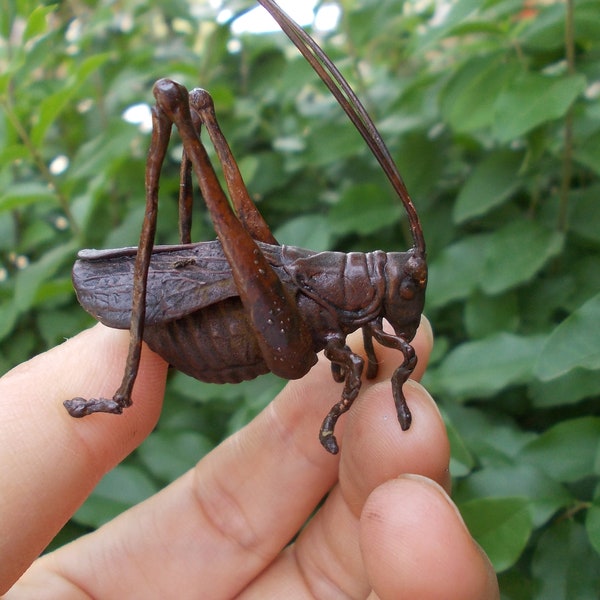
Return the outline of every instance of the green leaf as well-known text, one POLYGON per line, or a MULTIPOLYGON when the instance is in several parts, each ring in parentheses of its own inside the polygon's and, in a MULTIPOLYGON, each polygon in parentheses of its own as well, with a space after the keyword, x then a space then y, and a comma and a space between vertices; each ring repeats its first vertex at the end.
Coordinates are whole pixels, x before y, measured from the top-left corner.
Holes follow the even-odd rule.
MULTIPOLYGON (((68 309, 54 310, 47 309, 42 312, 38 313, 36 321, 40 334, 49 348, 64 341, 66 336, 70 332, 79 330, 88 319, 87 315, 83 314, 83 311, 75 310, 70 305, 68 309)), ((68 295, 73 296, 73 287, 70 278, 65 282, 68 282, 68 295)), ((53 281, 51 287, 58 287, 53 281)))
POLYGON ((13 330, 18 318, 19 314, 18 308, 13 301, 10 299, 0 303, 0 340, 5 339, 13 330))
POLYGON ((31 182, 15 183, 5 192, 0 197, 0 211, 9 211, 39 202, 57 202, 57 198, 55 192, 46 185, 32 181, 31 182))
POLYGON ((146 499, 158 491, 156 484, 139 468, 127 465, 119 465, 103 477, 90 496, 73 517, 76 522, 93 527, 98 527, 111 520, 125 510, 146 499))
POLYGON ((547 263, 549 259, 558 254, 563 247, 564 237, 561 233, 549 229, 543 225, 534 221, 523 220, 512 222, 504 226, 491 235, 486 250, 486 259, 481 279, 481 289, 488 294, 497 294, 529 280, 547 263))
MULTIPOLYGON (((124 219, 107 234, 104 241, 104 245, 108 248, 117 248, 137 245, 139 243, 140 233, 145 213, 145 204, 140 203, 127 212, 124 219)), ((93 222, 89 224, 93 227, 93 222)))
MULTIPOLYGON (((526 23, 519 33, 519 43, 526 48, 545 51, 563 51, 565 36, 565 7, 560 4, 553 4, 542 8, 537 15, 526 23)), ((576 43, 580 41, 584 43, 588 39, 600 38, 600 22, 596 0, 579 0, 574 11, 574 33, 576 43)))
POLYGON ((600 242, 600 212, 597 208, 600 195, 600 183, 589 187, 573 191, 569 194, 569 202, 572 209, 569 216, 569 229, 585 238, 595 242, 600 242))
POLYGON ((486 467, 474 473, 459 484, 454 496, 458 503, 477 497, 495 497, 518 496, 527 497, 530 501, 529 507, 534 527, 540 527, 550 519, 558 510, 571 504, 573 499, 565 487, 535 467, 525 464, 486 467))
POLYGON ((417 130, 403 135, 397 148, 394 153, 394 158, 412 198, 417 200, 418 204, 435 191, 437 182, 443 175, 446 164, 444 158, 440 153, 438 145, 425 131, 417 130))
POLYGON ((339 123, 325 123, 313 130, 307 140, 306 160, 313 166, 322 168, 327 165, 338 162, 342 159, 359 154, 365 150, 364 142, 353 128, 347 126, 344 122, 344 127, 339 123))
POLYGON ((535 374, 543 381, 547 381, 563 375, 576 368, 580 368, 596 370, 600 369, 600 336, 597 335, 598 323, 600 323, 600 293, 589 300, 575 311, 556 328, 548 338, 542 349, 535 368, 535 374))
POLYGON ((556 481, 565 482, 574 482, 590 476, 600 474, 600 464, 598 460, 600 453, 600 417, 587 416, 560 422, 546 431, 537 438, 526 445, 520 454, 520 459, 541 469, 556 481))
POLYGON ((451 449, 450 471, 453 477, 462 477, 468 474, 475 466, 475 459, 461 435, 446 414, 444 414, 444 420, 451 449))
POLYGON ((486 296, 480 293, 474 293, 468 298, 465 308, 465 325, 469 335, 473 339, 488 337, 498 331, 512 332, 516 330, 519 323, 519 307, 517 293, 509 292, 498 296, 486 296))
POLYGON ((563 117, 573 102, 586 89, 586 78, 582 75, 576 75, 556 77, 534 73, 522 73, 502 91, 495 102, 496 118, 494 129, 494 136, 502 143, 507 143, 525 134, 541 124, 563 117))
MULTIPOLYGON (((559 377, 545 381, 533 381, 530 386, 528 394, 536 408, 547 408, 574 404, 586 398, 600 396, 600 378, 597 371, 575 368, 559 377)), ((538 373, 539 361, 534 368, 534 373, 538 373)))
POLYGON ((587 136, 582 138, 575 148, 574 151, 574 156, 576 160, 592 169, 597 175, 600 175, 600 131, 596 131, 587 136))
POLYGON ((524 498, 488 498, 472 500, 458 506, 471 534, 486 552, 497 573, 506 570, 516 562, 524 550, 532 531, 532 524, 528 500, 524 498))
POLYGON ((534 600, 597 600, 600 587, 600 559, 589 544, 584 527, 576 521, 561 520, 556 523, 540 537, 533 556, 532 571, 537 583, 537 591, 534 600))
POLYGON ((55 11, 58 5, 54 4, 52 5, 36 7, 28 17, 27 22, 23 36, 23 41, 28 41, 37 36, 45 33, 47 28, 47 15, 55 11))
POLYGON ((272 384, 274 380, 280 380, 275 376, 270 373, 259 378, 235 384, 226 383, 224 384, 208 383, 196 380, 179 372, 175 372, 172 378, 172 388, 184 397, 193 400, 202 402, 216 399, 220 401, 230 402, 238 399, 243 396, 252 397, 261 393, 268 379, 272 384))
POLYGON ((13 302, 20 314, 30 309, 34 303, 36 294, 41 285, 52 277, 64 263, 66 259, 74 257, 76 249, 76 241, 71 241, 58 246, 50 250, 40 259, 34 263, 32 263, 18 273, 16 277, 15 292, 13 302))
POLYGON ((498 467, 513 466, 518 463, 518 456, 522 448, 533 439, 535 439, 537 435, 519 428, 511 421, 499 417, 494 412, 451 402, 446 402, 443 407, 445 413, 450 415, 452 423, 457 429, 479 465, 498 467))
POLYGON ((534 596, 534 585, 530 578, 529 573, 518 568, 518 564, 515 568, 506 571, 502 573, 498 574, 498 582, 501 592, 501 600, 531 600, 534 596))
POLYGON ((69 85, 66 85, 53 94, 46 97, 40 104, 37 122, 33 128, 31 134, 31 141, 35 146, 39 146, 42 142, 48 130, 62 111, 69 106, 69 104, 80 87, 84 84, 86 79, 109 59, 111 53, 95 54, 85 59, 74 74, 69 77, 69 85))
POLYGON ((482 128, 491 127, 495 120, 495 114, 494 105, 496 100, 507 82, 513 79, 518 65, 507 61, 502 53, 472 57, 453 74, 440 96, 442 114, 457 132, 471 132, 482 128))
POLYGON ((320 215, 303 215, 291 219, 274 231, 275 238, 281 242, 279 243, 310 249, 314 251, 324 251, 331 248, 331 234, 329 222, 320 215))
MULTIPOLYGON (((90 179, 98 177, 98 174, 111 174, 113 170, 120 161, 131 160, 130 146, 137 135, 135 129, 124 124, 111 127, 90 139, 83 140, 74 157, 68 174, 73 178, 86 178, 90 179)), ((106 180, 101 182, 106 185, 106 180)))
MULTIPOLYGON (((0 158, 1 164, 6 164, 15 161, 25 161, 30 159, 30 151, 23 145, 15 143, 16 144, 7 144, 3 146, 0 143, 0 158)), ((2 133, 0 133, 0 140, 2 136, 2 133)), ((2 127, 0 123, 0 131, 2 127)))
POLYGON ((401 213, 401 207, 391 199, 379 186, 371 184, 362 184, 347 188, 342 195, 339 202, 333 206, 328 216, 328 220, 331 231, 338 235, 344 235, 354 233, 361 235, 367 235, 398 221, 401 213))
POLYGON ((479 283, 484 264, 485 249, 489 238, 487 235, 464 236, 462 240, 445 247, 441 253, 429 266, 429 280, 427 294, 427 307, 439 307, 456 300, 468 297, 479 283))
POLYGON ((284 168, 282 155, 271 152, 258 152, 243 158, 240 162, 240 169, 249 189, 253 195, 260 197, 278 188, 285 188, 289 175, 284 168))
POLYGON ((457 0, 449 6, 448 11, 441 23, 435 26, 426 28, 421 33, 418 39, 417 51, 422 52, 434 43, 448 35, 452 30, 477 12, 481 7, 481 2, 477 0, 457 0))
POLYGON ((587 512, 585 524, 586 530, 591 544, 600 556, 600 486, 599 486, 593 503, 589 508, 587 512))
POLYGON ((510 385, 524 383, 530 379, 532 369, 544 339, 542 336, 524 337, 506 333, 498 333, 493 336, 477 341, 464 343, 451 351, 438 368, 431 374, 436 388, 461 398, 490 396, 510 385))
POLYGON ((190 431, 179 431, 175 432, 158 430, 150 435, 137 450, 139 457, 152 474, 167 482, 172 481, 193 467, 207 453, 213 448, 213 444, 206 438, 200 434, 190 431))
POLYGON ((488 154, 472 171, 462 188, 458 196, 454 207, 453 216, 454 221, 458 224, 485 214, 504 203, 518 190, 522 183, 518 176, 519 169, 523 160, 523 153, 508 150, 504 150, 488 154))

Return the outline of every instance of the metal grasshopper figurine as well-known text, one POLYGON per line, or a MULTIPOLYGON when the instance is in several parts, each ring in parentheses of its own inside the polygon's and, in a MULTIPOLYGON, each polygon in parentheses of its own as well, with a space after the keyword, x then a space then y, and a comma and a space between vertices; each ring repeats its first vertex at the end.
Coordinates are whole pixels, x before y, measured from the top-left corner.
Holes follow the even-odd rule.
POLYGON ((190 93, 172 80, 159 80, 154 87, 153 131, 146 169, 146 214, 138 247, 110 250, 81 250, 73 270, 73 280, 81 306, 107 326, 130 330, 130 345, 122 384, 111 399, 70 399, 64 403, 71 416, 80 417, 96 412, 120 413, 131 404, 131 393, 138 369, 142 340, 177 369, 206 382, 240 382, 270 371, 286 379, 303 377, 317 361, 316 353, 322 350, 331 362, 333 378, 344 385, 341 398, 326 416, 320 430, 320 441, 331 454, 339 452, 333 429, 340 415, 349 409, 360 389, 364 361, 344 343, 348 334, 362 327, 367 358, 367 378, 377 375, 377 363, 372 340, 400 351, 405 359, 392 376, 393 395, 401 429, 409 429, 412 417, 401 388, 416 366, 416 355, 410 343, 418 327, 424 303, 427 274, 425 245, 417 214, 388 150, 359 99, 320 47, 271 0, 260 0, 328 86, 373 151, 407 211, 414 245, 407 253, 377 251, 366 253, 317 252, 278 244, 248 194, 235 161, 216 120, 213 103, 207 92, 197 88, 190 93), (154 246, 159 178, 174 123, 183 142, 180 218, 181 246, 154 246), (211 217, 218 239, 210 242, 190 243, 192 168, 211 217), (219 183, 199 135, 201 126, 205 126, 222 166, 233 209, 219 183), (396 334, 385 333, 382 324, 385 317, 396 334))

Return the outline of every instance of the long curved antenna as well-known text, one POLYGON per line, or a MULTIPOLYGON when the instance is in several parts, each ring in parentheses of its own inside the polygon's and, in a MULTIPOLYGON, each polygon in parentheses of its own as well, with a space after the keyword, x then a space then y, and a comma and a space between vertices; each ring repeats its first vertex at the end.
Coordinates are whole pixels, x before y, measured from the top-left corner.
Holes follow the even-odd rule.
POLYGON ((353 90, 334 64, 311 36, 299 26, 272 0, 257 0, 271 15, 313 68, 334 96, 362 136, 381 166, 403 204, 407 212, 415 249, 420 256, 425 256, 425 243, 418 215, 402 178, 383 139, 365 108, 353 90))

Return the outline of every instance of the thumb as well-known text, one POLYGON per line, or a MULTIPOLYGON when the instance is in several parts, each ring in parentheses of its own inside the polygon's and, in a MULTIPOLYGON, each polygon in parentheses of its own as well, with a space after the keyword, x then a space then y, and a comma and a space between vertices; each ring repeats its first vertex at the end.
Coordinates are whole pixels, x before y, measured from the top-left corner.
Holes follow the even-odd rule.
POLYGON ((361 516, 360 544, 369 579, 376 598, 384 600, 402 597, 424 600, 443 598, 447 600, 497 600, 499 596, 498 584, 492 567, 484 553, 471 537, 456 508, 441 486, 423 476, 405 475, 400 478, 388 481, 373 491, 366 503, 361 516))

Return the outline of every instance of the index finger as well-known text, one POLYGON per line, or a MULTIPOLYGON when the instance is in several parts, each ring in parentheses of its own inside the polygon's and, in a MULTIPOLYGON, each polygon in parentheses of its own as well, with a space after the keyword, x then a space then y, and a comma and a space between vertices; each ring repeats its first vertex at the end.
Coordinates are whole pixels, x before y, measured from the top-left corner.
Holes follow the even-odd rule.
MULTIPOLYGON (((273 561, 275 557, 296 533, 337 479, 340 456, 330 456, 318 443, 318 429, 325 412, 342 390, 331 378, 329 361, 321 360, 306 377, 289 383, 275 400, 248 425, 202 459, 195 467, 158 494, 131 509, 95 532, 57 551, 29 571, 30 580, 48 581, 47 569, 94 597, 139 597, 160 591, 170 597, 184 597, 208 586, 211 597, 230 598, 237 594, 273 561)), ((421 350, 424 364, 431 345, 430 333, 420 329, 414 345, 421 350)), ((400 353, 387 348, 377 348, 377 356, 382 365, 399 361, 400 353)), ((396 436, 404 435, 396 421, 396 436)), ((365 381, 365 392, 374 386, 365 381)))
POLYGON ((139 374, 133 394, 133 406, 119 416, 101 414, 78 421, 69 416, 62 405, 63 400, 78 396, 112 395, 120 383, 128 345, 128 332, 109 329, 99 324, 61 345, 18 366, 0 379, 0 458, 3 492, 0 496, 0 595, 19 576, 44 548, 85 499, 102 476, 137 446, 149 433, 157 421, 163 396, 167 364, 147 348, 143 351, 139 374))

